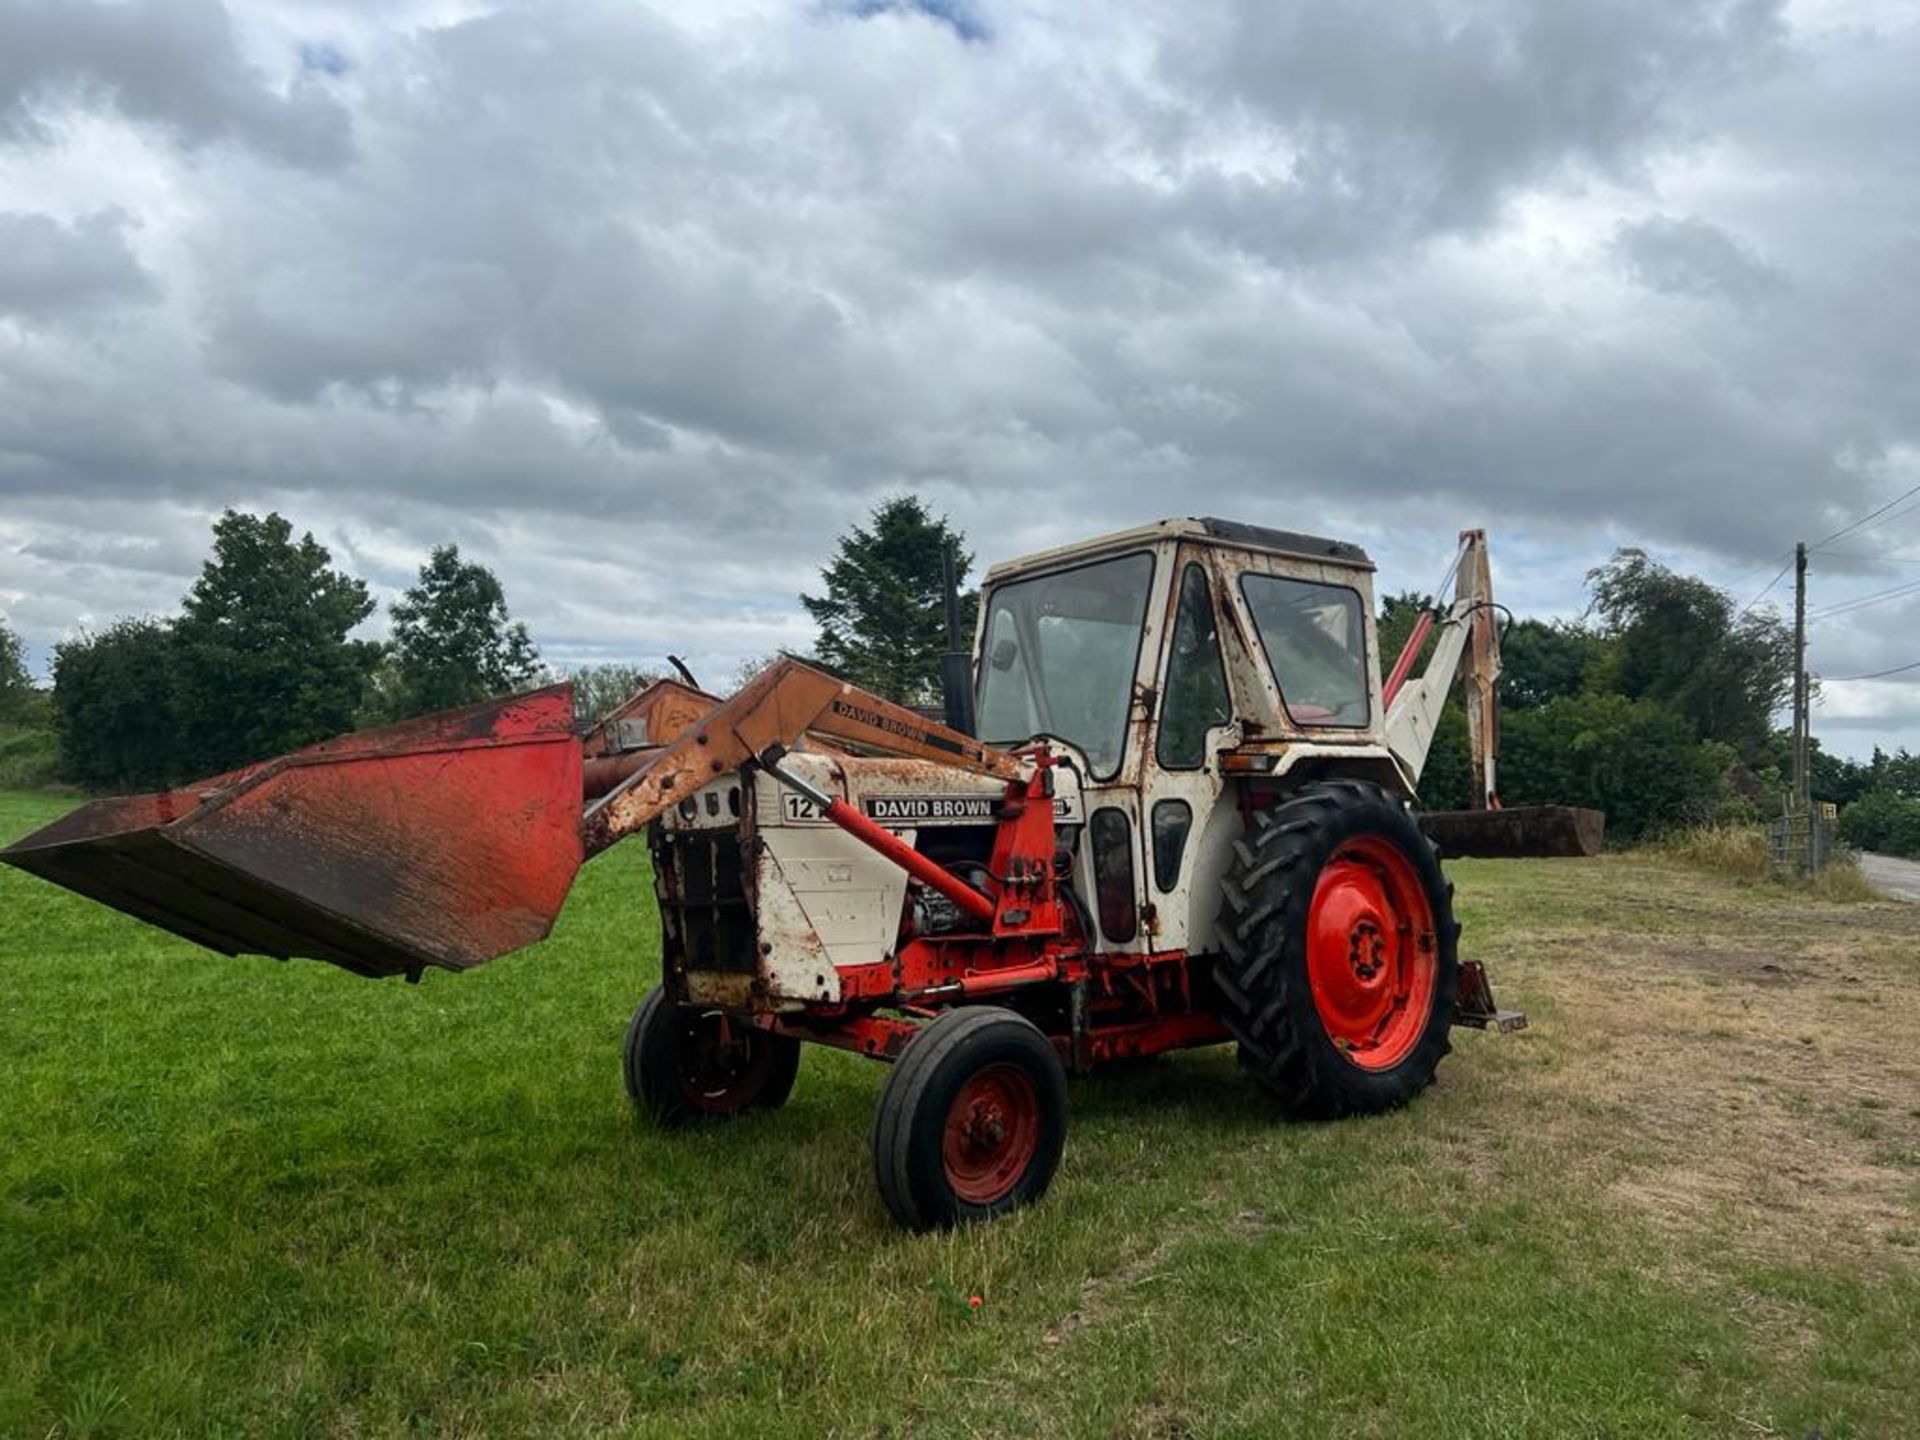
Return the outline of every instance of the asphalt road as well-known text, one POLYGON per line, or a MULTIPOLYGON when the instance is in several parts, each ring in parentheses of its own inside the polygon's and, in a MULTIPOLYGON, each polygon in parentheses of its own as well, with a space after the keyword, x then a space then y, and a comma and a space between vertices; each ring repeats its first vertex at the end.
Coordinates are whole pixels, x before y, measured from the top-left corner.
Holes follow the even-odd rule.
POLYGON ((1863 852, 1860 858, 1861 869, 1870 881, 1892 897, 1920 903, 1920 862, 1863 852))

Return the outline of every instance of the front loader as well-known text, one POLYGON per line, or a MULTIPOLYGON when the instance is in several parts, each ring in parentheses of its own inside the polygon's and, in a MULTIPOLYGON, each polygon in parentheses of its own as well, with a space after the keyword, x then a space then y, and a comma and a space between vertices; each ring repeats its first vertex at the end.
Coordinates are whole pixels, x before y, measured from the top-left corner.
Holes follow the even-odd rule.
MULTIPOLYGON (((1515 1029, 1525 1020, 1497 1010, 1480 966, 1459 960, 1450 888, 1412 806, 1441 703, 1466 678, 1482 799, 1492 803, 1497 632, 1482 534, 1463 534, 1455 584, 1383 686, 1376 654, 1371 562, 1355 545, 1226 521, 1163 521, 995 567, 984 579, 970 694, 943 725, 786 658, 723 701, 677 681, 651 686, 580 736, 565 686, 347 737, 168 793, 94 802, 0 853, 1 858, 222 952, 315 957, 371 977, 470 967, 545 936, 582 860, 631 835, 647 836, 662 927, 663 983, 638 1006, 622 1054, 627 1091, 658 1122, 680 1124, 779 1106, 794 1086, 801 1043, 827 1044, 890 1062, 870 1140, 876 1181, 889 1212, 913 1229, 996 1215, 1045 1192, 1065 1140, 1067 1072, 1173 1049, 1230 1042, 1257 1083, 1293 1115, 1334 1118, 1400 1106, 1429 1084, 1455 1024, 1515 1029), (1422 675, 1410 674, 1430 631, 1435 645, 1422 675)), ((1548 814, 1519 824, 1564 853, 1588 842, 1551 833, 1587 822, 1548 814)))

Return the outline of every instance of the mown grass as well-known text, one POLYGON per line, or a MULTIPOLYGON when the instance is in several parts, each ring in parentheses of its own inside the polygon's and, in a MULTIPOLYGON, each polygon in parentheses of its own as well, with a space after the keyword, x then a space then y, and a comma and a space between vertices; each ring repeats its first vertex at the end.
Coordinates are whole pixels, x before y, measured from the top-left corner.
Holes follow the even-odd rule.
MULTIPOLYGON (((219 959, 11 870, 0 881, 0 1431, 23 1435, 1183 1435, 1532 1436, 1904 1435, 1920 1407, 1920 1270, 1911 1244, 1920 1170, 1901 1170, 1920 1103, 1896 1066, 1889 1090, 1828 1126, 1816 1046, 1777 1085, 1758 1075, 1754 1103, 1886 1163, 1872 1209, 1834 1211, 1872 1243, 1838 1247, 1733 1243, 1770 1219, 1755 1206, 1669 1216, 1630 1197, 1667 1180, 1664 1118, 1694 1103, 1686 1066, 1743 1023, 1700 1004, 1689 972, 1659 1015, 1673 1032, 1674 1074, 1631 1056, 1650 1110, 1609 1078, 1635 1033, 1621 990, 1650 947, 1747 924, 1749 895, 1645 860, 1454 866, 1470 945, 1536 1024, 1521 1038, 1464 1037, 1434 1090, 1404 1114, 1331 1126, 1278 1125, 1222 1049, 1075 1082, 1068 1158, 1046 1203, 1009 1221, 948 1236, 907 1237, 889 1228, 867 1178, 866 1129, 880 1072, 851 1056, 811 1051, 788 1109, 694 1135, 660 1135, 629 1115, 615 1061, 627 1013, 658 967, 643 853, 629 845, 588 867, 551 942, 471 975, 375 985, 315 964, 219 959)), ((1750 923, 1797 946, 1911 923, 1889 907, 1837 908, 1798 898, 1750 923)), ((1909 929, 1871 950, 1889 992, 1920 993, 1909 929)), ((60 801, 0 795, 0 836, 54 816, 60 801)))

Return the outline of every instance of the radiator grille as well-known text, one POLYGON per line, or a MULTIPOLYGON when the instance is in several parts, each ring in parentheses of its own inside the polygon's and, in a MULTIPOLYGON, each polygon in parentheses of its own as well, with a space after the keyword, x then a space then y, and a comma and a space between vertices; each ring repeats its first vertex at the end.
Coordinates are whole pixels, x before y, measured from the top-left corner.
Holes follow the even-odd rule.
POLYGON ((757 967, 755 923, 745 890, 742 846, 738 832, 726 830, 658 833, 652 846, 656 889, 661 914, 666 961, 684 971, 754 973, 757 967))

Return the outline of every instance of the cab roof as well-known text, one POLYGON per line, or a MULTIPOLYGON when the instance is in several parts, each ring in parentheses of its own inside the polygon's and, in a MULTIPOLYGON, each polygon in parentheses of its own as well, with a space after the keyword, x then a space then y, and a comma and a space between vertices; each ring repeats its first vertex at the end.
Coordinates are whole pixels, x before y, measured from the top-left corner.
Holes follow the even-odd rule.
POLYGON ((1344 541, 1210 517, 1169 518, 995 564, 985 576, 988 583, 1025 571, 1057 568, 1063 563, 1179 539, 1226 548, 1254 550, 1367 570, 1375 568, 1363 548, 1344 541))

